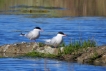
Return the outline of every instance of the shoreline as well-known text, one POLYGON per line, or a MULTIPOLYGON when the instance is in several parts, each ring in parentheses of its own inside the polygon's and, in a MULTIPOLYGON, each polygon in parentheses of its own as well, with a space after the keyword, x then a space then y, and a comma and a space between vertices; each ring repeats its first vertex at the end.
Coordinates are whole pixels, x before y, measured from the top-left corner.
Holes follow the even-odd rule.
POLYGON ((61 48, 63 49, 57 48, 53 48, 49 46, 39 43, 19 43, 15 44, 9 44, 0 46, 0 55, 1 59, 4 55, 4 57, 15 57, 20 56, 21 53, 21 56, 30 57, 38 57, 49 58, 62 60, 64 61, 75 62, 83 64, 90 64, 97 65, 106 66, 106 46, 90 47, 85 48, 81 49, 77 49, 79 50, 73 52, 70 54, 64 54, 64 49, 62 48, 66 48, 64 47, 61 48))

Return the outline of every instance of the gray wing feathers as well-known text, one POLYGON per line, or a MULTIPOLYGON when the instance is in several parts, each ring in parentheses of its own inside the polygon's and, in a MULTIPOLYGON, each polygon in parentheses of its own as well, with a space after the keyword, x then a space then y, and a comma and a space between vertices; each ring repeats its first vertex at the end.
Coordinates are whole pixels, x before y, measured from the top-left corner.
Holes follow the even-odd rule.
POLYGON ((25 36, 31 40, 35 39, 39 37, 39 33, 31 31, 30 32, 26 34, 27 35, 25 36))
POLYGON ((48 44, 52 46, 57 47, 58 45, 56 37, 53 37, 49 43, 48 44))

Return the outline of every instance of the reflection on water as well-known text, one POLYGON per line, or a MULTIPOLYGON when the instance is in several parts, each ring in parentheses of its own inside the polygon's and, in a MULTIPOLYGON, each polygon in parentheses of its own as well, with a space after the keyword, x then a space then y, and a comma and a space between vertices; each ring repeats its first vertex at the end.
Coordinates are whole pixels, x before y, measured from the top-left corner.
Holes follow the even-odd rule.
POLYGON ((83 65, 75 63, 71 63, 62 61, 47 59, 42 59, 38 58, 34 59, 28 58, 30 59, 24 58, 21 59, 17 58, 1 58, 0 61, 0 71, 2 70, 3 71, 105 71, 106 69, 106 67, 97 66, 87 65, 83 65))

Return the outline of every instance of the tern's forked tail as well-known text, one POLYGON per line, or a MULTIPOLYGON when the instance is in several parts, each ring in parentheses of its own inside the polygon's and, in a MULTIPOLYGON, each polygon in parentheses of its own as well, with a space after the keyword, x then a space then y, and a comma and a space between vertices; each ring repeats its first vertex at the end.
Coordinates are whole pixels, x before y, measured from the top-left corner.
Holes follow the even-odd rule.
POLYGON ((20 36, 24 36, 26 35, 21 32, 20 36))

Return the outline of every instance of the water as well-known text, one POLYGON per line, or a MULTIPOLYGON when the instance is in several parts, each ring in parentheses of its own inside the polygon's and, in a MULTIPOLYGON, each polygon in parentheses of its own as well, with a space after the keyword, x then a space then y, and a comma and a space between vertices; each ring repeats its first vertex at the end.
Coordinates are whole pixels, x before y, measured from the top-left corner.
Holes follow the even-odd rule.
POLYGON ((23 41, 28 42, 30 42, 29 39, 22 37, 19 36, 21 32, 26 33, 34 28, 34 27, 39 26, 45 31, 40 33, 42 34, 41 35, 40 38, 35 41, 38 42, 44 42, 43 40, 52 38, 54 36, 58 33, 56 32, 63 31, 66 35, 67 33, 67 37, 64 37, 64 42, 68 44, 72 40, 79 40, 81 38, 83 40, 92 39, 96 40, 97 44, 100 45, 105 45, 106 43, 106 18, 98 17, 78 17, 72 18, 68 17, 62 18, 29 18, 28 19, 29 15, 25 16, 27 15, 0 15, 0 45, 7 44, 18 43, 23 41))
MULTIPOLYGON (((76 17, 72 18, 68 17, 60 18, 30 18, 29 19, 30 15, 0 15, 0 45, 16 43, 25 42, 30 42, 30 40, 24 37, 19 36, 21 32, 26 33, 34 28, 34 27, 39 26, 45 31, 40 33, 42 34, 41 35, 40 38, 35 41, 38 42, 44 42, 43 40, 51 38, 56 35, 58 31, 63 31, 66 35, 67 33, 67 37, 64 37, 64 42, 68 44, 72 40, 79 40, 79 38, 87 40, 88 38, 92 38, 96 40, 98 45, 105 45, 106 43, 106 38, 105 40, 106 34, 106 18, 98 17, 76 17)), ((87 65, 82 65, 77 63, 73 63, 60 61, 49 59, 46 60, 46 65, 45 63, 45 59, 29 59, 21 58, 23 59, 15 58, 0 58, 0 71, 46 71, 44 70, 49 71, 106 71, 106 67, 99 66, 87 65)))
POLYGON ((0 61, 0 71, 106 71, 106 67, 97 66, 87 65, 83 65, 75 63, 70 63, 62 61, 47 59, 41 59, 35 58, 37 59, 30 59, 32 58, 28 59, 22 58, 23 59, 13 58, 1 58, 0 61))

